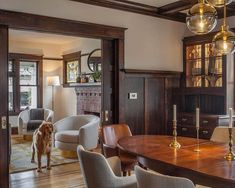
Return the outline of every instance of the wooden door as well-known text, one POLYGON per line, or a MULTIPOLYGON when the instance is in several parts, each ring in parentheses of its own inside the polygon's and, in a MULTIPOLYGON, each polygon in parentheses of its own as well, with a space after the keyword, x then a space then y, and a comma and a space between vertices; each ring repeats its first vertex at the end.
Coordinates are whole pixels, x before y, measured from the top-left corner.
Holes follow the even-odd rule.
POLYGON ((9 187, 9 144, 8 123, 8 30, 7 26, 0 25, 0 186, 1 188, 5 188, 9 187))
POLYGON ((102 108, 101 106, 102 113, 101 117, 102 121, 102 125, 112 124, 115 123, 115 118, 116 120, 115 113, 116 115, 115 110, 119 108, 115 106, 114 92, 115 92, 115 54, 115 40, 102 40, 102 108))

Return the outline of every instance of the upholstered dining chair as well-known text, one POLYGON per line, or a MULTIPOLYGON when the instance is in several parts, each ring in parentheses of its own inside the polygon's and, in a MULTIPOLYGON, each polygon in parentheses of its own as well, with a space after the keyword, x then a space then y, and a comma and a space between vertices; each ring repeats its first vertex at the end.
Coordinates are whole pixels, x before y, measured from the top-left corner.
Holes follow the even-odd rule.
POLYGON ((131 136, 132 136, 132 134, 130 130, 128 125, 124 124, 115 124, 111 125, 107 125, 102 127, 103 145, 103 149, 105 157, 118 156, 120 157, 122 170, 124 176, 128 173, 129 176, 132 169, 133 170, 135 165, 137 161, 136 157, 134 156, 119 150, 117 146, 117 144, 118 140, 124 137, 131 136))
POLYGON ((77 148, 77 152, 79 157, 80 164, 82 173, 84 177, 86 187, 89 188, 137 188, 136 178, 135 175, 130 176, 126 177, 121 177, 121 168, 120 161, 118 157, 113 157, 109 159, 106 159, 102 154, 88 151, 84 150, 84 149, 80 144, 77 148))
MULTIPOLYGON (((213 132, 210 140, 215 142, 228 143, 229 141, 229 136, 228 127, 223 126, 219 126, 215 128, 213 132)), ((233 141, 235 144, 235 128, 233 128, 233 141)))
POLYGON ((135 171, 137 182, 138 188, 195 188, 195 186, 191 180, 185 178, 169 176, 160 174, 156 172, 150 171, 148 171, 138 166, 135 166, 135 171))

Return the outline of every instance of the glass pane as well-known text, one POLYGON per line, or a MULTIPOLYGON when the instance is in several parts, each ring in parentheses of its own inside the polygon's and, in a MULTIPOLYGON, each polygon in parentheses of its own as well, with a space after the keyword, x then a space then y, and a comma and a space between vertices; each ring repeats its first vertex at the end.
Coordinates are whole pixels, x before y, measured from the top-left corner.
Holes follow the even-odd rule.
POLYGON ((9 77, 8 82, 8 97, 9 95, 8 101, 9 99, 8 103, 9 107, 9 111, 13 111, 13 103, 14 105, 13 100, 13 78, 11 77, 9 77))
POLYGON ((212 44, 211 43, 205 45, 205 57, 206 55, 205 62, 205 87, 222 87, 222 82, 223 82, 222 78, 223 66, 223 62, 221 54, 216 53, 214 52, 212 44))
POLYGON ((36 108, 37 106, 37 87, 33 86, 29 87, 30 86, 21 86, 20 89, 20 109, 23 110, 27 108, 28 107, 32 108, 36 108))
POLYGON ((9 72, 13 72, 13 62, 10 60, 8 64, 8 70, 9 72))
POLYGON ((21 61, 20 64, 20 85, 37 85, 37 64, 38 63, 34 62, 21 61))
POLYGON ((79 61, 70 61, 68 62, 67 63, 67 83, 69 83, 76 82, 79 72, 79 61))
POLYGON ((203 77, 199 76, 192 76, 187 78, 187 84, 186 82, 187 86, 188 87, 201 87, 202 85, 202 79, 201 78, 203 77))
POLYGON ((201 58, 201 45, 195 45, 193 46, 188 46, 186 49, 186 59, 188 60, 192 59, 196 59, 201 58))

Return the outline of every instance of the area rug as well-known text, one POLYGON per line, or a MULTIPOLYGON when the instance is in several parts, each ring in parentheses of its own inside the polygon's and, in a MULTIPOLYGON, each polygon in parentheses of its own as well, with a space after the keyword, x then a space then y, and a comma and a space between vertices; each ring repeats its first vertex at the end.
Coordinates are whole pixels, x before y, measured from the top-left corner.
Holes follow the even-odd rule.
MULTIPOLYGON (((20 172, 23 171, 32 170, 37 168, 37 163, 31 163, 31 141, 26 141, 24 140, 20 137, 13 137, 11 140, 12 144, 11 149, 11 159, 10 168, 9 166, 10 173, 20 172)), ((58 165, 71 163, 76 162, 79 160, 77 159, 71 159, 62 157, 59 150, 55 148, 53 148, 51 155, 51 166, 55 166, 58 165)), ((43 156, 42 159, 42 167, 45 167, 46 165, 46 156, 43 156)), ((37 158, 35 158, 35 161, 37 161, 37 158)))

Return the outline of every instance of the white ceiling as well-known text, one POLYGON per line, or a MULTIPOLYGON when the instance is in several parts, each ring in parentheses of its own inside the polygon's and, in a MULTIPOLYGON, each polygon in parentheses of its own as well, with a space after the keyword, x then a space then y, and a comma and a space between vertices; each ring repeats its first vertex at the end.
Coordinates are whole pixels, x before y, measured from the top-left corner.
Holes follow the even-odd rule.
POLYGON ((38 32, 14 30, 10 29, 9 32, 9 40, 16 41, 22 41, 27 42, 40 43, 55 44, 62 45, 68 43, 69 43, 80 40, 79 39, 79 37, 66 36, 62 35, 53 34, 43 33, 38 32))
POLYGON ((132 1, 140 3, 149 5, 157 7, 163 6, 170 3, 176 2, 178 0, 130 0, 132 1))

